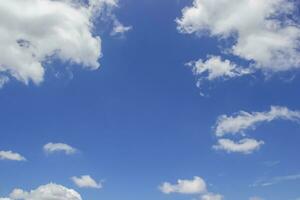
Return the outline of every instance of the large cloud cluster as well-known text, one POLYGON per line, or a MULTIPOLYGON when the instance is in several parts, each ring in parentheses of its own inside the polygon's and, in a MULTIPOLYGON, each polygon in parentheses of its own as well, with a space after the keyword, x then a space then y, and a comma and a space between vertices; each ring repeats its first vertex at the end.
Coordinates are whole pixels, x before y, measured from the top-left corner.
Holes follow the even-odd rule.
POLYGON ((93 34, 94 20, 101 14, 117 6, 117 0, 90 0, 86 2, 79 0, 11 0, 7 1, 2 1, 0 5, 0 68, 0 87, 4 85, 12 77, 27 84, 31 82, 38 84, 42 82, 44 78, 46 64, 53 59, 58 59, 64 62, 71 62, 93 70, 99 68, 99 59, 102 54, 100 37, 93 34))
MULTIPOLYGON (((208 35, 212 37, 216 37, 221 40, 234 41, 229 47, 222 46, 221 51, 226 54, 231 54, 249 62, 249 66, 244 66, 251 69, 251 71, 260 70, 267 72, 275 72, 289 70, 295 68, 299 68, 300 60, 300 55, 299 51, 300 45, 300 29, 298 21, 293 14, 298 5, 296 1, 276 0, 249 0, 245 1, 235 0, 194 0, 193 5, 183 9, 181 18, 177 19, 178 29, 181 33, 194 34, 201 36, 208 35)), ((228 67, 228 63, 218 65, 223 69, 224 76, 227 76, 235 70, 236 66, 228 67)), ((208 58, 209 62, 212 58, 208 58)))

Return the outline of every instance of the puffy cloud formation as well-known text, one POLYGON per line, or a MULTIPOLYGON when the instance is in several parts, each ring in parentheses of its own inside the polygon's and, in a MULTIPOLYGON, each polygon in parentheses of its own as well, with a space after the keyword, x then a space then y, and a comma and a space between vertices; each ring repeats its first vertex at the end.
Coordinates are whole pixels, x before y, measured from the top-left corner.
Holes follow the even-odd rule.
POLYGON ((71 177, 71 179, 78 187, 83 188, 95 188, 99 189, 103 187, 101 182, 97 183, 91 176, 88 175, 84 175, 80 177, 73 176, 75 177, 71 177))
POLYGON ((24 161, 27 159, 24 157, 18 153, 17 153, 10 151, 0 151, 0 160, 5 160, 20 161, 24 161))
POLYGON ((264 143, 263 141, 258 141, 254 139, 245 138, 237 142, 232 141, 234 140, 226 139, 219 139, 217 144, 212 147, 216 150, 223 150, 229 153, 235 152, 236 153, 250 154, 256 150, 259 150, 260 148, 264 143))
POLYGON ((216 125, 215 132, 218 137, 223 136, 227 134, 233 134, 242 133, 248 129, 255 129, 256 125, 263 122, 270 122, 274 120, 280 120, 299 121, 300 119, 300 111, 294 111, 289 109, 285 107, 275 106, 271 106, 271 107, 270 111, 262 112, 256 112, 248 113, 250 112, 241 111, 235 115, 231 116, 223 115, 218 118, 216 125))
POLYGON ((256 68, 278 71, 287 70, 293 68, 299 67, 300 59, 299 49, 300 45, 300 31, 299 24, 289 16, 292 15, 297 6, 296 2, 281 0, 264 0, 266 1, 256 0, 243 1, 237 0, 194 0, 193 6, 184 8, 182 12, 182 18, 176 20, 178 25, 178 31, 190 34, 194 33, 198 34, 207 33, 211 36, 215 36, 222 39, 226 39, 231 37, 235 37, 235 42, 230 48, 231 53, 244 59, 255 62, 256 68))
POLYGON ((73 147, 67 144, 61 143, 47 143, 49 144, 45 144, 43 148, 46 153, 65 152, 63 153, 67 154, 74 154, 77 150, 73 147))
POLYGON ((183 179, 179 179, 176 184, 172 184, 168 182, 165 182, 159 186, 160 191, 166 194, 176 193, 183 194, 200 194, 201 196, 200 195, 201 200, 222 200, 224 196, 217 194, 211 193, 207 191, 207 186, 206 182, 200 177, 196 176, 191 180, 183 179))
POLYGON ((191 194, 195 194, 202 193, 206 192, 206 184, 204 180, 200 177, 195 176, 193 180, 183 180, 179 179, 177 182, 177 184, 172 184, 168 182, 163 183, 159 188, 161 191, 162 192, 166 194, 174 193, 191 194))
POLYGON ((207 80, 212 81, 216 77, 223 77, 227 79, 247 74, 253 73, 259 70, 265 73, 284 71, 300 68, 300 19, 294 14, 299 6, 298 1, 274 0, 247 0, 243 1, 237 0, 194 0, 192 6, 186 7, 182 10, 182 16, 176 19, 178 31, 185 34, 195 34, 200 37, 204 35, 217 38, 221 41, 225 41, 226 46, 220 45, 222 54, 231 55, 240 58, 249 65, 239 69, 229 61, 218 62, 222 59, 205 61, 193 62, 194 69, 200 69, 200 73, 194 73, 198 76, 201 75, 205 77, 202 73, 207 70, 208 76, 207 80), (238 71, 244 69, 248 69, 247 73, 242 73, 238 71))
MULTIPOLYGON (((223 137, 230 134, 235 135, 240 134, 245 137, 244 132, 249 129, 255 129, 258 124, 265 122, 270 122, 276 120, 284 120, 300 122, 300 111, 291 110, 286 107, 276 106, 271 106, 270 111, 260 112, 250 112, 241 111, 234 115, 233 116, 221 115, 218 119, 215 126, 215 133, 217 137, 223 137)), ((213 149, 218 150, 223 150, 229 153, 233 152, 247 154, 253 153, 255 151, 260 149, 263 144, 264 146, 264 141, 261 141, 254 139, 245 138, 240 140, 236 142, 234 140, 221 138, 219 139, 217 144, 213 146, 213 149)))
POLYGON ((100 67, 98 60, 102 56, 101 47, 101 40, 99 36, 94 36, 93 33, 94 20, 105 11, 117 6, 117 0, 88 0, 86 4, 81 0, 25 0, 21 1, 17 0, 1 1, 0 8, 0 49, 1 53, 0 58, 0 87, 7 82, 9 76, 13 77, 27 84, 31 81, 36 84, 43 82, 45 71, 45 65, 53 59, 58 59, 64 62, 69 62, 79 64, 86 68, 94 70, 100 67))
POLYGON ((0 198, 2 200, 82 200, 82 199, 81 195, 74 190, 73 189, 69 189, 61 185, 50 183, 51 184, 43 185, 34 190, 29 191, 25 191, 21 189, 14 189, 10 195, 9 198, 0 198))
POLYGON ((228 60, 224 60, 219 56, 209 56, 209 57, 205 62, 201 59, 187 63, 187 65, 192 67, 193 72, 195 76, 199 77, 197 84, 200 88, 202 81, 207 80, 211 81, 216 79, 225 78, 232 78, 241 76, 252 73, 251 72, 251 70, 240 67, 228 60))

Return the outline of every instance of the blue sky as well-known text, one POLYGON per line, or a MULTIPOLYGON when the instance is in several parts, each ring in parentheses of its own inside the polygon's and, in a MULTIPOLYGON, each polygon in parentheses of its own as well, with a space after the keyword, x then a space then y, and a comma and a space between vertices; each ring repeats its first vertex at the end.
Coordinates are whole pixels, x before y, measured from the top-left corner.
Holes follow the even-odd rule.
MULTIPOLYGON (((219 46, 227 43, 216 36, 181 33, 177 29, 176 18, 182 18, 182 8, 193 5, 191 0, 167 0, 163 1, 143 0, 120 0, 117 8, 113 10, 113 18, 133 28, 126 33, 115 36, 111 35, 112 21, 106 20, 97 22, 93 34, 101 36, 103 57, 99 60, 101 67, 96 70, 81 69, 82 63, 75 64, 55 58, 49 58, 52 62, 45 64, 45 73, 43 82, 36 84, 31 81, 27 85, 21 80, 9 74, 10 81, 0 89, 1 121, 0 131, 1 137, 0 150, 17 152, 26 158, 26 161, 0 160, 0 196, 7 197, 13 189, 18 188, 28 191, 51 182, 75 189, 84 199, 129 200, 141 199, 172 200, 200 199, 201 192, 186 194, 176 191, 166 194, 158 188, 164 182, 175 184, 178 179, 192 180, 196 175, 206 181, 208 192, 222 195, 225 200, 257 199, 274 200, 297 200, 300 196, 300 165, 299 151, 300 131, 298 111, 300 107, 298 90, 300 81, 298 69, 290 69, 277 72, 267 72, 259 69, 250 75, 206 81, 200 88, 196 86, 197 77, 185 63, 193 60, 206 59, 208 55, 221 55, 223 49, 219 46), (271 106, 277 106, 288 108, 290 112, 296 112, 292 121, 285 116, 278 116, 277 120, 262 121, 252 126, 243 133, 250 137, 265 142, 250 153, 221 151, 213 148, 219 138, 214 134, 220 115, 239 116, 239 111, 254 112, 268 112, 271 106), (89 175, 98 182, 102 181, 103 189, 79 188, 69 177, 89 175), (42 147, 49 142, 67 144, 77 149, 76 153, 68 155, 62 152, 46 153, 42 147), (266 187, 259 183, 273 182, 266 187)), ((231 54, 223 55, 239 65, 246 65, 253 62, 231 54)))

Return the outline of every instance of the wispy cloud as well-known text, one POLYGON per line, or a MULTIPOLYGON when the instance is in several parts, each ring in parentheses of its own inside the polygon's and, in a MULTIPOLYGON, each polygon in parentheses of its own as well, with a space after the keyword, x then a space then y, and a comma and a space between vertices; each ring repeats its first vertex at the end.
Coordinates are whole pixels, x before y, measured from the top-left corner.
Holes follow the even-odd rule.
POLYGON ((255 129, 258 124, 261 123, 266 122, 270 122, 276 120, 300 121, 300 111, 295 111, 291 110, 286 107, 276 106, 271 106, 270 110, 269 111, 261 112, 254 112, 248 113, 250 112, 241 111, 236 114, 232 116, 223 115, 218 118, 215 128, 215 134, 219 137, 223 136, 227 134, 235 134, 242 133, 247 130, 250 129, 255 129))
POLYGON ((0 151, 0 160, 5 160, 20 161, 26 161, 26 158, 21 155, 18 153, 17 153, 10 151, 0 151))
POLYGON ((261 186, 266 187, 264 186, 269 186, 281 183, 281 182, 290 181, 300 180, 300 174, 293 174, 295 175, 280 176, 272 178, 268 180, 264 179, 261 179, 257 181, 253 184, 252 185, 252 186, 257 187, 257 186, 261 186))
POLYGON ((63 143, 47 143, 49 144, 45 144, 43 148, 46 153, 65 152, 63 153, 70 155, 68 154, 72 154, 76 153, 77 150, 73 147, 67 144, 63 143))

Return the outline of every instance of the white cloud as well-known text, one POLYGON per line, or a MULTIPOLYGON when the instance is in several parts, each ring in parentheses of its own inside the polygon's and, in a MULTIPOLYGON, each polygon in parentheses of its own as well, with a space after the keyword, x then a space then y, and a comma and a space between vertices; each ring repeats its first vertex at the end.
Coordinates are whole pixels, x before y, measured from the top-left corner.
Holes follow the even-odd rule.
POLYGON ((21 189, 14 189, 11 194, 9 198, 0 198, 0 200, 82 200, 82 199, 81 195, 74 190, 73 189, 69 189, 61 185, 50 183, 51 184, 43 185, 34 190, 29 191, 25 191, 21 189))
POLYGON ((295 68, 299 68, 300 60, 300 55, 299 51, 300 43, 300 30, 297 20, 290 19, 298 4, 293 1, 277 0, 251 0, 247 1, 233 0, 194 0, 193 5, 182 10, 182 17, 176 20, 179 32, 190 34, 194 33, 200 36, 205 34, 222 39, 235 39, 232 45, 229 49, 222 49, 241 58, 255 63, 251 67, 265 71, 280 71, 289 70, 295 68))
POLYGON ((259 186, 269 186, 281 183, 281 182, 297 180, 300 180, 300 174, 295 174, 291 175, 285 176, 280 176, 272 178, 269 180, 259 180, 255 182, 252 186, 256 187, 259 186))
POLYGON ((43 148, 46 153, 63 152, 67 154, 74 154, 77 150, 73 147, 67 144, 61 143, 47 143, 49 144, 45 144, 43 148))
POLYGON ((259 148, 265 143, 262 141, 258 141, 254 139, 245 138, 237 142, 232 141, 234 140, 226 139, 219 139, 217 144, 212 147, 216 150, 223 150, 229 153, 233 153, 231 152, 237 153, 250 154, 257 150, 261 149, 259 148))
POLYGON ((114 20, 114 25, 113 29, 111 33, 111 35, 115 36, 116 35, 121 35, 121 36, 125 34, 127 32, 131 30, 132 30, 132 26, 125 26, 118 21, 119 20, 114 20))
POLYGON ((89 0, 87 4, 80 0, 62 0, 58 1, 50 0, 26 0, 22 1, 16 0, 11 0, 7 1, 1 1, 0 8, 0 51, 2 52, 0 56, 0 73, 8 74, 18 80, 27 84, 32 81, 36 84, 42 83, 44 76, 46 63, 53 59, 58 59, 64 62, 69 62, 79 64, 86 68, 93 70, 97 69, 100 65, 98 61, 102 54, 101 47, 101 40, 99 36, 94 36, 93 32, 94 20, 103 12, 117 6, 117 0, 89 0))
POLYGON ((207 193, 209 194, 202 195, 201 200, 223 200, 223 196, 219 194, 207 193))
POLYGON ((9 78, 6 76, 0 76, 0 89, 7 83, 9 82, 9 78))
POLYGON ((227 134, 233 134, 242 133, 248 129, 255 129, 256 125, 263 122, 270 122, 274 120, 279 120, 279 119, 283 120, 298 121, 300 120, 300 112, 291 110, 285 107, 275 106, 271 106, 271 107, 270 111, 262 112, 255 112, 249 113, 244 111, 240 111, 240 112, 233 116, 229 116, 225 115, 220 116, 217 121, 215 131, 216 135, 219 137, 223 136, 227 134))
POLYGON ((24 161, 26 160, 25 157, 24 157, 18 153, 17 153, 10 151, 0 151, 0 160, 5 160, 20 161, 24 161))
POLYGON ((99 189, 103 187, 101 182, 97 183, 91 176, 88 175, 84 175, 80 177, 73 176, 75 177, 71 177, 71 179, 78 187, 83 188, 95 188, 99 189))
POLYGON ((189 194, 194 194, 205 193, 206 191, 206 184, 204 180, 200 177, 195 176, 193 180, 185 180, 179 179, 177 182, 177 184, 172 184, 168 182, 163 183, 159 188, 161 192, 165 193, 166 194, 174 193, 189 194))
POLYGON ((212 81, 212 80, 224 78, 224 79, 237 77, 252 73, 251 70, 238 66, 234 63, 228 60, 224 60, 219 56, 209 56, 209 57, 205 62, 201 59, 187 63, 187 65, 192 67, 193 73, 199 78, 197 84, 200 88, 202 81, 207 80, 212 81))

